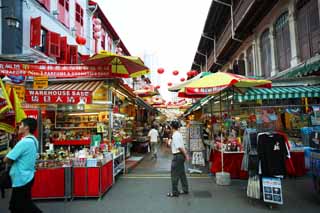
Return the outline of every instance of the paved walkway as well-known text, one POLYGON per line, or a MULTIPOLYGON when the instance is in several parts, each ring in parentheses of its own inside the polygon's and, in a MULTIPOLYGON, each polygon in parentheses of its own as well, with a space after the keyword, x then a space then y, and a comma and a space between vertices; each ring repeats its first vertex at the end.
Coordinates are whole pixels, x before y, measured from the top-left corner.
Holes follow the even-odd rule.
MULTIPOLYGON (((188 213, 199 212, 207 213, 211 212, 228 213, 257 213, 270 212, 266 204, 259 200, 251 200, 246 197, 246 189, 247 181, 241 180, 232 180, 232 186, 219 186, 215 184, 215 178, 207 175, 188 175, 188 179, 190 187, 190 194, 174 198, 167 198, 165 194, 171 190, 171 182, 169 173, 171 157, 168 149, 163 148, 163 152, 161 152, 157 161, 153 160, 148 155, 132 173, 119 177, 111 189, 100 199, 76 199, 72 201, 57 200, 55 201, 36 201, 37 205, 46 213, 172 213, 188 213)), ((301 213, 315 213, 320 211, 320 195, 314 194, 311 178, 307 176, 303 178, 293 179, 285 179, 283 182, 283 188, 284 206, 278 206, 274 209, 276 212, 301 213)), ((0 213, 7 213, 9 198, 4 199, 0 199, 0 213)))
MULTIPOLYGON (((59 201, 37 201, 37 205, 46 213, 104 213, 108 212, 117 213, 166 213, 175 212, 179 213, 200 212, 209 212, 230 213, 234 212, 241 213, 254 213, 271 212, 262 201, 253 200, 252 202, 246 196, 246 181, 233 180, 231 186, 217 186, 214 181, 214 178, 208 177, 189 177, 190 191, 190 195, 181 196, 177 198, 167 198, 166 194, 170 189, 170 177, 163 175, 156 177, 149 177, 128 175, 119 178, 114 186, 100 199, 77 199, 70 202, 61 200, 59 201)), ((275 208, 276 212, 301 213, 314 213, 319 212, 320 206, 320 200, 313 191, 311 179, 307 177, 301 179, 283 181, 284 193, 284 205, 275 208)), ((7 213, 8 199, 0 200, 0 213, 7 213)))

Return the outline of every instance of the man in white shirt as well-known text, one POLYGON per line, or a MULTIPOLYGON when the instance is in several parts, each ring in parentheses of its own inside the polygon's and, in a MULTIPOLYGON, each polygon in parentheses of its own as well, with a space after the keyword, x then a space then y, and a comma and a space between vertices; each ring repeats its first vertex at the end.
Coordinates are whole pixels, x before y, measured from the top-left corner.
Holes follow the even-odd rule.
POLYGON ((189 157, 186 150, 184 146, 184 143, 182 135, 178 130, 180 128, 180 124, 179 121, 173 121, 171 124, 173 131, 172 139, 171 144, 171 148, 173 156, 171 167, 171 169, 172 191, 166 195, 169 197, 178 197, 180 193, 181 194, 187 194, 189 193, 188 188, 188 183, 185 171, 185 167, 184 164, 186 160, 189 161, 189 157), (180 179, 182 187, 182 192, 178 192, 178 183, 180 179))
POLYGON ((159 134, 157 130, 156 131, 156 126, 153 124, 151 129, 148 134, 148 137, 150 137, 150 144, 151 148, 152 158, 157 158, 157 146, 159 134))

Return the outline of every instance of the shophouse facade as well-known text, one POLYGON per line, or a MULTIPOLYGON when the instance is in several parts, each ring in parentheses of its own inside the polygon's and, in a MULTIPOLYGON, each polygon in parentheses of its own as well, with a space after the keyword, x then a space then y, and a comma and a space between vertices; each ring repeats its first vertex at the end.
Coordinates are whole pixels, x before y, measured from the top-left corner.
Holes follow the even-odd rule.
POLYGON ((89 57, 89 56, 102 50, 106 50, 119 53, 126 55, 131 55, 102 11, 98 4, 92 1, 84 0, 29 0, 25 1, 17 0, 1 0, 1 6, 2 8, 0 12, 2 19, 0 30, 0 51, 2 60, 37 62, 69 64, 76 64, 80 63, 89 57), (19 23, 17 27, 8 26, 6 22, 7 18, 14 16, 19 23), (95 25, 101 25, 96 28, 95 25))
POLYGON ((254 76, 271 79, 284 79, 319 74, 320 63, 320 59, 319 55, 320 51, 320 0, 286 0, 276 1, 238 0, 226 1, 214 0, 211 5, 207 19, 203 30, 195 57, 191 68, 199 70, 198 63, 204 71, 206 65, 211 72, 221 71, 225 71, 248 76, 254 76))

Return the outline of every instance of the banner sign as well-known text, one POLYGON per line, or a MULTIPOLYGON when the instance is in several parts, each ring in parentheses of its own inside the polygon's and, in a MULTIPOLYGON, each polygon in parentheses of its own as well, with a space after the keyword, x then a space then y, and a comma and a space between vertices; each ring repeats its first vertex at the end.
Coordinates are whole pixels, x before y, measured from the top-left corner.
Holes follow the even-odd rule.
POLYGON ((263 197, 265 202, 279 204, 283 204, 282 190, 281 183, 281 179, 279 178, 274 178, 264 177, 262 178, 263 192, 263 197))
POLYGON ((112 73, 112 65, 104 66, 93 66, 81 65, 73 64, 75 65, 65 64, 26 64, 10 62, 0 62, 0 75, 5 75, 10 76, 8 75, 19 76, 47 76, 53 78, 102 78, 121 77, 125 77, 126 74, 112 73))
POLYGON ((85 103, 88 104, 92 103, 92 92, 90 91, 65 90, 27 90, 26 93, 26 102, 29 103, 34 103, 43 104, 41 103, 50 104, 78 104, 81 100, 85 103))

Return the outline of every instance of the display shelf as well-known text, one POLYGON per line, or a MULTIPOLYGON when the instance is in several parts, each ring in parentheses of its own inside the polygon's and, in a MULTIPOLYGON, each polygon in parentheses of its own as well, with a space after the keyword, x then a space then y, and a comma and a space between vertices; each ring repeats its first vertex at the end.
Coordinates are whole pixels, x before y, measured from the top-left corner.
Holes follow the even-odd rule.
POLYGON ((92 129, 97 128, 97 126, 94 126, 90 127, 55 127, 55 129, 92 129))
POLYGON ((56 121, 56 123, 70 123, 74 124, 87 123, 96 123, 99 121, 82 121, 78 122, 72 121, 56 121))
POLYGON ((125 164, 123 161, 122 163, 118 165, 118 166, 114 168, 114 174, 112 175, 117 176, 122 170, 123 172, 125 168, 125 164))
POLYGON ((75 145, 90 145, 91 141, 90 139, 86 140, 53 140, 53 144, 56 145, 72 145, 70 146, 75 145))
POLYGON ((117 155, 113 158, 114 160, 122 156, 123 155, 125 154, 122 152, 121 153, 117 155))

